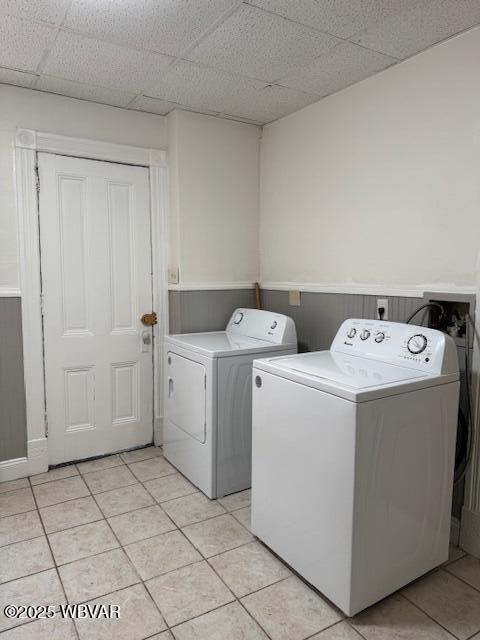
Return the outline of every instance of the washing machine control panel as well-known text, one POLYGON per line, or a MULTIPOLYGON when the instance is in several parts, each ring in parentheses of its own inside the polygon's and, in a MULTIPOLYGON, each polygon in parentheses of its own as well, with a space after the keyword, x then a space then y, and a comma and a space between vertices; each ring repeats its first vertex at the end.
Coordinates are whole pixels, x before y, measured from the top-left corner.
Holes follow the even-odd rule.
POLYGON ((449 367, 453 372, 458 365, 455 345, 452 339, 442 332, 426 327, 376 320, 352 319, 344 322, 341 326, 332 344, 331 350, 371 358, 433 373, 440 373, 449 367))
POLYGON ((242 336, 266 341, 278 344, 296 344, 297 340, 295 326, 292 319, 284 315, 267 311, 255 309, 240 308, 234 311, 227 325, 226 330, 229 333, 236 336, 242 336))

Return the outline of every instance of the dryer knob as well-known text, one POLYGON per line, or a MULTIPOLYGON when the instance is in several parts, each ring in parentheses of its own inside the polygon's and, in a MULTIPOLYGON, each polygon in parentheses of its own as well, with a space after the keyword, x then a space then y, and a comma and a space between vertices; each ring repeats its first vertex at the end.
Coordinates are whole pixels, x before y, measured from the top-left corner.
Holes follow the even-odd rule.
POLYGON ((352 327, 347 334, 347 337, 351 339, 354 338, 357 332, 357 330, 353 327, 352 327))
POLYGON ((385 336, 386 335, 382 332, 378 332, 375 336, 375 341, 376 343, 380 343, 384 340, 385 336))
POLYGON ((242 312, 238 312, 234 317, 233 322, 234 324, 239 325, 243 319, 244 315, 242 312))
POLYGON ((278 323, 277 321, 273 321, 272 325, 271 325, 270 329, 273 330, 277 327, 278 323))
POLYGON ((367 340, 370 336, 370 331, 367 329, 363 329, 360 335, 361 340, 367 340))

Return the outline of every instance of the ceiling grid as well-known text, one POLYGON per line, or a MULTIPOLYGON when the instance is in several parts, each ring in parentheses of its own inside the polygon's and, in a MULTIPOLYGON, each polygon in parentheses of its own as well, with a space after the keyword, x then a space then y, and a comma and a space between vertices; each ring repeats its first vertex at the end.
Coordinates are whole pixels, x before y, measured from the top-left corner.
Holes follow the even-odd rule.
POLYGON ((271 122, 376 73, 460 32, 480 24, 480 1, 472 0, 249 0, 83 0, 0 0, 0 83, 6 83, 130 109, 165 115, 175 107, 260 124, 271 122))

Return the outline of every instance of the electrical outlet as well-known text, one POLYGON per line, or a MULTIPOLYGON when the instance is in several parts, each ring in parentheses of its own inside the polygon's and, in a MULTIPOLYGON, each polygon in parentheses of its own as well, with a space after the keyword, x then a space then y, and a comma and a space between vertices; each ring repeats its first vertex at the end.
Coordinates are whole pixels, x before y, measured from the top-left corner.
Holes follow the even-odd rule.
POLYGON ((388 299, 377 299, 376 302, 376 319, 383 320, 388 320, 388 299))
POLYGON ((290 290, 289 293, 289 305, 292 306, 300 306, 301 302, 301 295, 299 290, 290 290))
POLYGON ((171 284, 178 284, 179 282, 179 271, 178 267, 169 267, 168 270, 168 283, 171 284))

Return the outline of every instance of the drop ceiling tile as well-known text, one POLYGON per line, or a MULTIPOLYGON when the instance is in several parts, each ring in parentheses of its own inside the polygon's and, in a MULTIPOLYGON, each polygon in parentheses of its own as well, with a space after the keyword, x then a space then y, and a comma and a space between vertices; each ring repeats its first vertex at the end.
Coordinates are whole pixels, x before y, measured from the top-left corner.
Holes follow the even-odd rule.
POLYGON ((348 42, 343 42, 307 66, 280 80, 280 84, 289 87, 314 94, 320 97, 330 94, 369 76, 397 62, 397 59, 371 51, 348 42))
POLYGON ((480 0, 423 0, 418 2, 415 9, 410 9, 388 19, 356 35, 352 40, 368 47, 402 59, 412 55, 440 41, 461 31, 480 23, 480 0))
POLYGON ((141 51, 99 41, 68 32, 61 31, 47 59, 43 70, 43 74, 63 78, 84 83, 138 93, 157 80, 171 61, 169 57, 159 54, 141 51))
POLYGON ((1 16, 0 21, 0 66, 22 70, 35 71, 45 52, 53 41, 57 30, 45 24, 33 23, 11 16, 1 16))
POLYGON ((59 24, 63 19, 70 0, 2 0, 0 3, 0 13, 5 14, 9 14, 21 18, 32 20, 42 21, 54 24, 59 24))
POLYGON ((164 100, 143 96, 138 96, 128 108, 135 110, 143 111, 160 115, 165 115, 179 106, 164 100))
POLYGON ((234 13, 194 48, 188 57, 192 60, 204 63, 212 67, 218 67, 268 82, 272 82, 288 73, 296 67, 307 64, 338 43, 337 39, 258 8, 245 4, 234 13))
POLYGON ((241 113, 229 115, 240 115, 264 124, 275 120, 298 110, 318 100, 318 97, 280 86, 272 85, 264 88, 256 94, 255 100, 251 99, 245 106, 241 113))
POLYGON ((40 76, 34 88, 39 90, 58 94, 70 97, 121 107, 126 107, 136 94, 122 91, 73 82, 69 80, 47 76, 40 76))
POLYGON ((203 112, 207 111, 219 113, 240 114, 244 115, 243 110, 248 107, 249 103, 256 100, 258 92, 265 87, 265 83, 247 78, 220 70, 207 67, 186 61, 181 61, 171 68, 167 74, 157 84, 146 91, 148 95, 164 99, 203 112))
POLYGON ((250 0, 250 4, 278 14, 295 21, 342 38, 348 38, 359 31, 402 11, 413 8, 418 4, 418 0, 330 0, 326 2, 322 0, 297 0, 293 2, 289 0, 250 0))
POLYGON ((65 21, 66 26, 77 31, 90 34, 100 38, 172 55, 179 55, 190 45, 216 20, 235 5, 239 5, 238 0, 164 0, 160 2, 156 0, 123 0, 119 1, 105 0, 74 0, 65 21))
POLYGON ((0 83, 11 84, 24 87, 30 87, 33 81, 36 77, 35 75, 14 70, 4 68, 0 68, 0 83))

